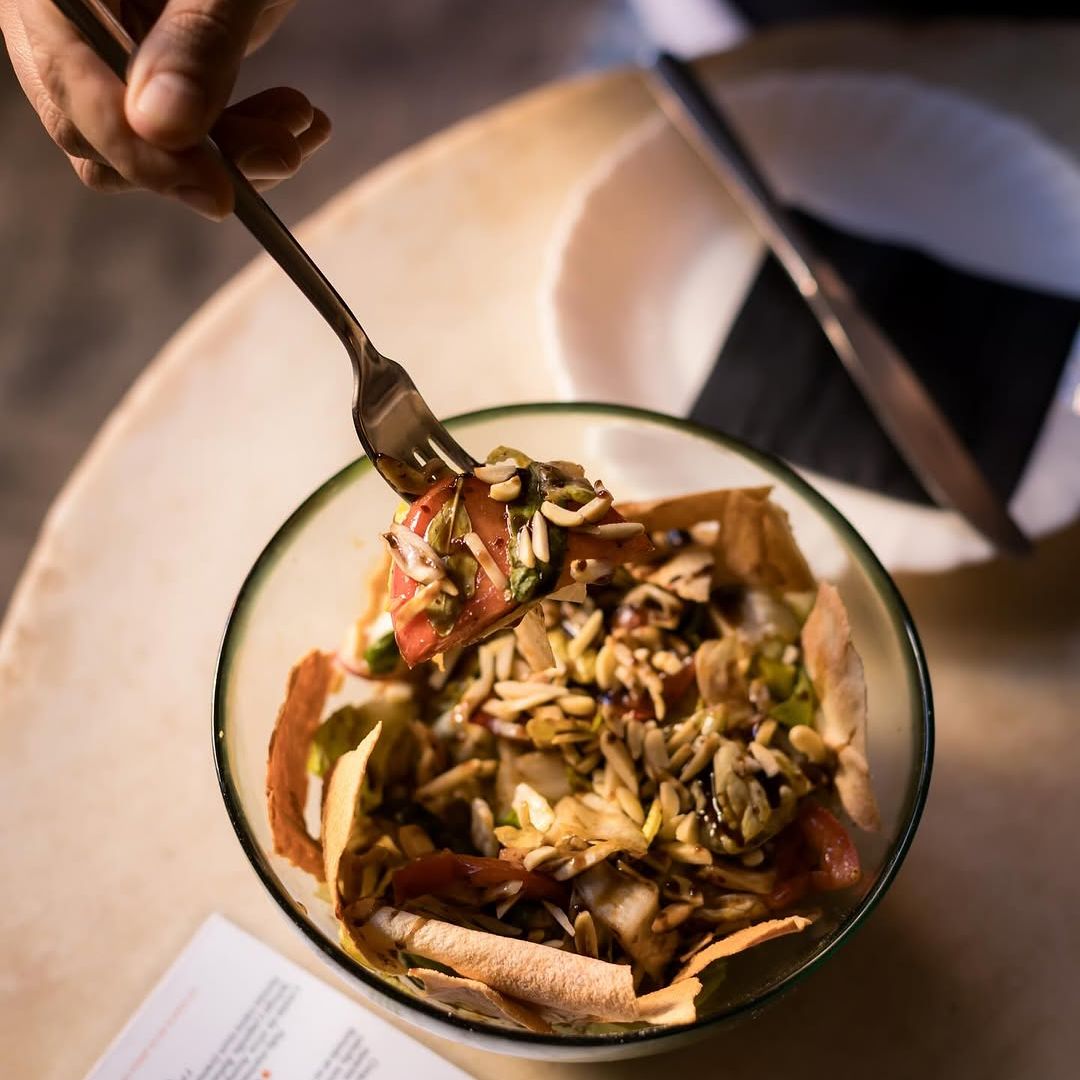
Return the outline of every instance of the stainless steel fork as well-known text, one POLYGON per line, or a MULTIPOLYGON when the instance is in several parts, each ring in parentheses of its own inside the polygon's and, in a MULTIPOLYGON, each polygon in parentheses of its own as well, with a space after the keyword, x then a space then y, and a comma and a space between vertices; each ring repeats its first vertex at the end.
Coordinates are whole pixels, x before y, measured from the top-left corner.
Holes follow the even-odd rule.
MULTIPOLYGON (((348 352, 354 371, 353 422, 361 444, 385 480, 402 496, 409 499, 421 491, 444 461, 456 472, 470 472, 477 463, 456 441, 428 407, 403 366, 379 353, 336 289, 279 218, 228 157, 208 138, 207 146, 221 160, 230 177, 235 195, 234 213, 330 325, 348 352)), ((101 0, 52 0, 56 7, 73 23, 101 59, 124 82, 136 43, 101 0)))

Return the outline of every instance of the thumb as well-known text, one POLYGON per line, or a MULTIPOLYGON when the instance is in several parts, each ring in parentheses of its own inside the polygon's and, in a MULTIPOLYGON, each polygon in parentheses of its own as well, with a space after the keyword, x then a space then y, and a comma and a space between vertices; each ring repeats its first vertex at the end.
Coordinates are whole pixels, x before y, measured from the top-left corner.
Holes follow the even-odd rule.
POLYGON ((139 49, 130 70, 124 108, 131 128, 146 141, 167 150, 181 150, 194 146, 205 136, 228 101, 251 31, 264 5, 263 0, 169 0, 139 49))

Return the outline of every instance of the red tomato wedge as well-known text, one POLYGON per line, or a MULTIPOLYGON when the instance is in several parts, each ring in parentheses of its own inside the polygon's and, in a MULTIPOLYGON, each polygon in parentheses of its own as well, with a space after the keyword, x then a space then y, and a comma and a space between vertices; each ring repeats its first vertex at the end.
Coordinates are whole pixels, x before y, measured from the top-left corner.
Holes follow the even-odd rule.
MULTIPOLYGON (((395 611, 421 587, 395 564, 392 569, 390 583, 390 601, 395 633, 401 654, 410 668, 447 649, 467 644, 482 637, 499 622, 507 618, 518 605, 493 583, 482 569, 478 569, 474 594, 462 608, 448 634, 440 635, 424 612, 415 615, 402 624, 395 611)), ((411 505, 402 525, 422 537, 432 519, 453 495, 455 483, 461 482, 461 500, 470 518, 473 531, 477 533, 501 570, 508 576, 510 571, 509 540, 506 519, 506 505, 489 497, 489 485, 473 477, 450 477, 441 481, 411 505)), ((624 540, 610 540, 571 530, 568 535, 566 556, 556 589, 571 583, 570 564, 577 559, 603 559, 618 565, 642 557, 651 551, 651 544, 644 535, 624 540)), ((625 521, 616 511, 610 510, 600 524, 625 521)))
POLYGON ((772 910, 783 910, 797 903, 810 891, 834 891, 856 885, 861 877, 861 865, 857 849, 844 826, 830 811, 817 803, 805 802, 800 809, 798 819, 781 834, 777 841, 776 862, 778 881, 776 887, 764 900, 772 910))
POLYGON ((816 860, 817 868, 811 871, 811 883, 814 888, 823 891, 834 891, 857 884, 861 876, 861 867, 858 852, 847 830, 831 812, 818 804, 806 803, 801 809, 799 823, 805 840, 816 860))
POLYGON ((526 870, 520 865, 501 859, 459 854, 448 851, 443 851, 421 856, 394 872, 392 879, 395 904, 399 905, 415 897, 423 895, 437 895, 455 885, 466 883, 481 888, 513 881, 522 881, 522 896, 526 899, 543 899, 564 905, 568 897, 568 888, 564 884, 544 875, 526 870))

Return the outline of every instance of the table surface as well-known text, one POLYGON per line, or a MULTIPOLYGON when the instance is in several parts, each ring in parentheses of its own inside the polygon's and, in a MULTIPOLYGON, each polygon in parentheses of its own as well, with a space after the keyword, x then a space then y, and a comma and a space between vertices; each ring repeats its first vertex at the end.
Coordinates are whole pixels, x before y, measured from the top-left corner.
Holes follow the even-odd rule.
MULTIPOLYGON (((233 594, 263 543, 292 507, 357 451, 348 415, 349 373, 337 345, 279 271, 258 259, 191 320, 159 355, 111 419, 55 504, 0 632, 0 756, 6 895, 0 914, 0 1037, 7 1076, 44 1080, 77 1076, 91 1064, 205 916, 217 909, 313 971, 328 974, 291 931, 246 864, 223 812, 210 761, 209 697, 216 647, 233 594)), ((1072 1075, 1080 1052, 1080 1026, 1071 1021, 1080 891, 1073 824, 1080 814, 1076 702, 1080 697, 1080 528, 1041 543, 1034 559, 1021 564, 992 563, 937 577, 901 579, 929 655, 939 719, 935 776, 923 824, 899 880, 867 925, 835 959, 754 1023, 671 1056, 680 1067, 722 1062, 729 1077, 770 1075, 1003 1077, 1072 1075)), ((304 225, 301 237, 358 309, 379 347, 406 361, 439 413, 553 395, 540 347, 536 299, 554 223, 576 183, 652 106, 633 75, 613 74, 550 87, 449 130, 360 179, 304 225), (449 378, 465 353, 481 379, 449 378)), ((733 78, 771 66, 898 70, 964 90, 1031 120, 1074 153, 1080 150, 1080 122, 1075 109, 1080 43, 1076 28, 944 25, 928 30, 848 23, 773 33, 712 62, 718 75, 733 78)), ((590 1067, 517 1062, 423 1038, 477 1077, 651 1076, 656 1061, 590 1067)))

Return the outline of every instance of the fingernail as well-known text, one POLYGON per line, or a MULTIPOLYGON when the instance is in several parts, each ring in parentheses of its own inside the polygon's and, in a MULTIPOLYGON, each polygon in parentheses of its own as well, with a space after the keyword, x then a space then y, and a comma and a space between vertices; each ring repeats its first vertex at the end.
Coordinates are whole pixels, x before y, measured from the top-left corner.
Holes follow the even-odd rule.
POLYGON ((153 76, 139 92, 134 105, 138 112, 163 132, 168 133, 179 131, 184 132, 198 129, 203 122, 206 108, 206 98, 197 84, 186 77, 174 72, 162 72, 153 76))
POLYGON ((238 163, 241 170, 249 179, 259 179, 270 180, 283 179, 292 175, 295 169, 288 164, 281 155, 274 151, 263 149, 258 149, 250 152, 242 157, 238 163))
POLYGON ((173 193, 177 198, 202 215, 216 221, 221 220, 223 215, 217 198, 210 192, 205 189, 192 186, 183 186, 175 189, 173 193))

